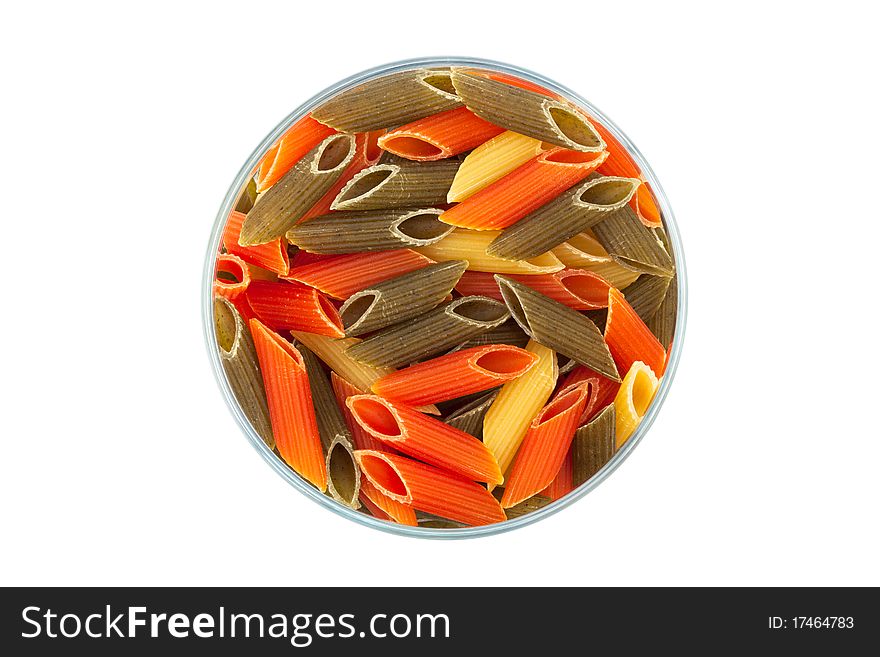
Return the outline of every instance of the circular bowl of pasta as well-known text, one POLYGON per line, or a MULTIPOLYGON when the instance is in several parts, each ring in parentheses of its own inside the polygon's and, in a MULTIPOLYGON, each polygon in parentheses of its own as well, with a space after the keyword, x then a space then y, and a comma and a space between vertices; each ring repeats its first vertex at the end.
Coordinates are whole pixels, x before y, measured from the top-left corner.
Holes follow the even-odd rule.
POLYGON ((523 526, 564 508, 593 489, 622 462, 650 427, 669 389, 680 354, 686 311, 686 282, 681 242, 670 206, 651 168, 622 131, 588 101, 542 75, 486 60, 430 58, 384 65, 345 79, 308 100, 271 131, 243 166, 222 204, 210 238, 203 280, 203 327, 214 372, 229 409, 254 447, 281 476, 311 499, 359 523, 400 534, 436 538, 480 536, 523 526))

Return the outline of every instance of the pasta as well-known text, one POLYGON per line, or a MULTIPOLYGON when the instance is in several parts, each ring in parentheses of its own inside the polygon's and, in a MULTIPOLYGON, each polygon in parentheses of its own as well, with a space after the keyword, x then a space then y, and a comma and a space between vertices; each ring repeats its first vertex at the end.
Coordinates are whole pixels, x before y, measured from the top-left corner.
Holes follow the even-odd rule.
POLYGON ((329 337, 303 331, 291 331, 294 338, 305 345, 333 371, 352 385, 361 390, 369 390, 373 382, 394 370, 387 367, 376 367, 359 362, 349 357, 345 352, 361 341, 356 338, 349 338, 333 339, 329 337))
POLYGON ((364 430, 405 454, 469 479, 496 484, 502 482, 502 475, 492 454, 479 440, 466 433, 419 412, 409 405, 390 401, 376 395, 360 395, 349 397, 346 402, 354 417, 364 430))
POLYGON ((247 266, 243 260, 234 255, 226 254, 217 257, 216 269, 213 290, 215 294, 233 300, 245 293, 250 283, 250 274, 247 266))
POLYGON ((318 217, 292 228, 286 235, 287 240, 302 250, 323 254, 346 254, 424 246, 435 243, 449 234, 454 229, 438 220, 442 210, 433 208, 336 212, 318 217))
POLYGON ((506 304, 514 319, 531 338, 609 378, 619 381, 619 374, 609 349, 595 324, 583 315, 511 279, 496 275, 506 304))
POLYGON ((294 346, 270 330, 257 319, 251 319, 250 325, 266 393, 271 424, 278 452, 284 461, 296 472, 323 492, 327 489, 326 466, 307 374, 302 355, 294 346))
POLYGON ((623 380, 614 401, 615 415, 615 432, 616 448, 619 449, 627 441, 643 418, 659 386, 659 382, 651 368, 640 361, 636 361, 630 368, 623 380))
POLYGON ((344 332, 342 321, 336 308, 322 295, 314 289, 295 282, 282 282, 254 281, 247 289, 247 299, 256 317, 275 331, 296 330, 307 331, 331 337, 344 337, 344 332))
POLYGON ((448 70, 422 68, 393 74, 366 82, 336 95, 314 110, 311 115, 319 121, 343 132, 364 132, 402 125, 423 117, 460 106, 461 102, 453 88, 448 70))
POLYGON ((449 261, 430 265, 382 282, 351 295, 341 307, 339 313, 345 328, 345 335, 350 337, 372 332, 421 315, 439 305, 449 294, 467 266, 466 261, 449 261))
POLYGON ((446 199, 450 203, 462 201, 508 174, 543 152, 542 142, 511 131, 506 131, 474 149, 463 161, 456 174, 446 199))
POLYGON ((541 154, 452 207, 441 215, 441 221, 459 227, 480 230, 502 229, 512 225, 552 200, 585 178, 601 164, 606 153, 582 153, 559 148, 555 148, 541 154))
POLYGON ((239 245, 251 246, 270 242, 283 236, 327 191, 343 173, 353 158, 355 150, 355 138, 350 135, 334 134, 318 144, 296 164, 274 185, 258 198, 254 206, 246 216, 239 235, 239 245))
POLYGON ((345 299, 356 292, 378 283, 432 264, 432 260, 409 249, 397 249, 391 251, 373 252, 343 255, 330 257, 302 265, 294 266, 285 279, 296 281, 317 289, 327 295, 337 299, 345 299))
POLYGON ((416 515, 412 507, 402 503, 384 494, 369 481, 365 478, 361 483, 361 499, 366 504, 370 504, 379 509, 389 519, 400 524, 412 526, 418 526, 416 515))
POLYGON ((446 416, 444 421, 449 425, 460 430, 470 434, 479 439, 483 438, 483 423, 485 415, 497 396, 498 390, 490 392, 463 406, 446 416))
POLYGON ((641 223, 630 208, 626 206, 611 214, 592 228, 596 237, 614 261, 623 266, 638 272, 659 276, 671 277, 674 272, 674 266, 669 255, 655 234, 641 223))
POLYGON ((456 351, 467 348, 488 345, 506 344, 518 347, 525 347, 529 339, 528 337, 514 320, 510 319, 496 327, 479 334, 463 343, 455 347, 452 351, 456 351))
POLYGON ((507 518, 499 503, 482 485, 408 458, 370 450, 357 450, 355 457, 365 477, 384 494, 391 498, 420 510, 469 525, 481 525, 501 522, 507 518))
POLYGON ((582 366, 577 366, 569 374, 562 383, 557 394, 562 394, 567 391, 586 382, 589 386, 589 397, 582 416, 577 425, 582 426, 591 420, 602 409, 612 402, 621 384, 582 366))
POLYGON ((272 431, 264 386, 254 344, 249 331, 242 317, 229 300, 221 297, 215 297, 213 306, 215 333, 221 363, 235 398, 239 406, 257 433, 271 450, 275 448, 275 441, 272 431))
POLYGON ((245 247, 239 246, 239 238, 242 225, 246 217, 243 213, 234 211, 229 215, 222 237, 222 243, 228 254, 237 256, 246 262, 281 275, 287 275, 290 265, 287 251, 280 238, 263 244, 245 247))
POLYGON ((620 372, 627 372, 635 361, 642 361, 655 372, 662 375, 665 368, 666 353, 664 348, 646 325, 627 302, 622 293, 612 287, 609 293, 609 303, 608 316, 603 337, 620 372))
POLYGON ((447 158, 472 149, 503 132, 503 129, 481 119, 464 107, 460 107, 426 117, 387 132, 378 142, 383 149, 401 157, 418 161, 431 161, 447 158))
POLYGON ((609 461, 616 451, 615 436, 615 403, 608 403, 603 408, 590 422, 577 429, 572 445, 572 483, 576 488, 591 478, 609 461))
POLYGON ((568 191, 535 210, 502 232, 488 247, 487 253, 505 259, 518 260, 534 257, 550 250, 598 223, 608 215, 624 206, 632 196, 638 183, 635 179, 615 177, 598 177, 589 180, 582 185, 568 191))
POLYGON ((260 193, 264 192, 277 182, 303 157, 326 138, 334 134, 334 130, 314 120, 311 116, 307 115, 291 126, 267 154, 260 166, 255 192, 260 193))
POLYGON ((520 348, 503 345, 490 345, 458 351, 413 365, 385 376, 373 383, 372 392, 393 401, 413 405, 421 405, 445 401, 496 387, 526 373, 538 360, 537 356, 520 348))
MULTIPOLYGON (((445 351, 483 332, 498 326, 511 316, 504 305, 494 300, 483 297, 461 297, 422 316, 376 333, 362 341, 351 342, 345 353, 351 360, 377 367, 399 367, 445 351)), ((368 389, 375 379, 363 387, 368 389)))
POLYGON ((549 498, 539 495, 535 495, 512 507, 504 510, 508 519, 514 519, 534 512, 545 507, 553 501, 549 498))
POLYGON ((670 350, 675 328, 675 323, 677 312, 677 302, 678 298, 677 289, 677 278, 673 277, 665 295, 657 311, 650 320, 645 323, 649 329, 657 338, 661 345, 665 346, 667 350, 670 350))
POLYGON ((572 238, 560 245, 552 249, 552 253, 567 267, 587 270, 603 278, 612 286, 622 290, 639 278, 640 272, 624 267, 614 262, 602 246, 595 238, 589 230, 572 238))
MULTIPOLYGON (((609 283, 593 272, 577 269, 564 269, 552 274, 538 275, 508 275, 509 278, 537 291, 554 300, 576 310, 586 310, 607 307, 609 283)), ((455 289, 463 295, 482 295, 503 301, 501 290, 492 273, 484 272, 464 272, 455 289)))
POLYGON ((360 390, 331 370, 330 378, 337 404, 342 413, 351 435, 355 449, 372 449, 396 452, 393 448, 383 443, 364 430, 355 419, 345 401, 351 396, 362 395, 366 391, 360 390))
POLYGON ((418 163, 402 160, 371 166, 359 172, 344 186, 331 205, 331 210, 377 210, 397 208, 427 207, 445 203, 447 194, 460 164, 456 159, 422 163, 418 163))
POLYGON ((452 260, 467 260, 468 270, 510 274, 530 274, 551 273, 561 270, 565 266, 550 252, 528 260, 516 261, 505 260, 488 255, 486 251, 489 244, 500 233, 496 231, 477 231, 457 229, 439 241, 431 245, 415 248, 417 252, 435 261, 452 260))
POLYGON ((538 362, 525 374, 503 386, 494 402, 486 413, 483 425, 483 442, 495 456, 502 473, 509 467, 532 420, 548 400, 556 384, 557 376, 557 363, 554 351, 531 339, 525 349, 538 357, 538 362))
POLYGON ((254 178, 251 178, 243 189, 242 189, 233 211, 245 215, 252 208, 257 196, 256 183, 254 178))
POLYGON ((671 278, 647 275, 643 275, 627 288, 625 295, 626 300, 636 313, 647 323, 657 312, 665 297, 671 282, 671 278))
POLYGON ((556 475, 548 486, 544 490, 540 492, 540 495, 554 501, 562 498, 574 489, 573 476, 573 456, 572 449, 569 448, 556 475))
POLYGON ((575 151, 603 151, 605 143, 585 115, 572 105, 517 86, 513 86, 466 69, 453 69, 452 74, 452 83, 463 103, 478 116, 509 130, 575 151))

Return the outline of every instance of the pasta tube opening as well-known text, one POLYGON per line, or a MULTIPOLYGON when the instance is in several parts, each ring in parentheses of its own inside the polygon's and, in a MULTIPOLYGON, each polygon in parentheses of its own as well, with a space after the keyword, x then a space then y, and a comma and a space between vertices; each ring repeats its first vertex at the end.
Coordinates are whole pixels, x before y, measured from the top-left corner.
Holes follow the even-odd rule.
POLYGON ((214 303, 214 308, 215 330, 218 346, 223 355, 229 356, 233 355, 239 343, 241 334, 231 304, 227 301, 219 298, 215 298, 214 303))
POLYGON ((453 302, 447 309, 452 314, 475 323, 495 325, 508 316, 508 310, 504 305, 485 297, 465 297, 459 303, 453 302))
POLYGON ((581 115, 559 103, 547 100, 545 106, 545 111, 552 125, 559 134, 567 140, 580 147, 599 150, 605 147, 605 143, 590 123, 581 115))
POLYGON ((347 400, 347 404, 357 420, 376 436, 382 439, 390 439, 399 438, 402 433, 399 419, 390 405, 374 397, 362 396, 352 396, 347 400))
POLYGON ((586 305, 590 305, 594 308, 600 308, 606 306, 608 302, 609 283, 600 276, 584 270, 573 269, 560 271, 555 275, 562 286, 586 305))
POLYGON ((360 472, 355 462, 351 446, 344 439, 337 437, 331 445, 327 455, 327 461, 328 478, 333 490, 343 503, 349 506, 356 507, 360 484, 360 472))
POLYGON ((582 192, 577 196, 577 201, 584 205, 606 207, 618 206, 629 202, 639 185, 639 181, 634 179, 613 177, 603 177, 592 180, 585 185, 582 192))
POLYGON ((415 246, 424 246, 438 241, 450 233, 456 227, 440 222, 439 217, 443 210, 437 209, 427 209, 423 210, 417 210, 405 216, 392 226, 392 231, 400 235, 401 239, 415 246))
POLYGON ((402 503, 411 503, 412 497, 405 482, 395 466, 386 458, 382 452, 361 450, 355 453, 355 457, 359 466, 371 483, 387 496, 402 503))
POLYGON ((318 158, 314 161, 315 171, 319 173, 324 173, 332 171, 337 168, 347 165, 353 154, 354 148, 354 143, 350 135, 339 135, 332 138, 325 140, 318 158))
POLYGON ((455 101, 461 101, 452 82, 451 75, 449 72, 430 72, 421 78, 422 83, 441 95, 455 101))
POLYGON ((400 167, 392 164, 376 165, 356 174, 342 190, 332 204, 332 209, 340 209, 340 205, 364 198, 374 193, 386 183, 390 177, 400 171, 400 167))
POLYGON ((404 154, 411 159, 426 159, 435 158, 444 155, 445 151, 439 145, 425 137, 417 137, 404 135, 391 138, 384 142, 385 149, 394 153, 404 154))
POLYGON ((496 348, 488 351, 480 356, 474 361, 474 365, 493 375, 501 375, 515 373, 521 374, 528 370, 537 361, 537 357, 529 352, 514 348, 496 348))

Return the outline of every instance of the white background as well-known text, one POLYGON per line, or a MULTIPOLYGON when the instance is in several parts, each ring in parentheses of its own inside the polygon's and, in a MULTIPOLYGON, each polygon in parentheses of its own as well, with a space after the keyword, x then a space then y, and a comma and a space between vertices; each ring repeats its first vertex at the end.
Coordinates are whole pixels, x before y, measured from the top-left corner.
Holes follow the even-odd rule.
POLYGON ((122 3, 15 3, 4 8, 2 54, 2 269, 3 275, 0 583, 142 585, 509 585, 845 585, 880 584, 877 308, 878 186, 877 16, 868 15, 869 3, 716 3, 542 2, 547 18, 526 14, 525 2, 385 2, 320 2, 150 3, 139 10, 122 3), (578 504, 529 528, 487 539, 440 543, 399 538, 358 526, 311 503, 272 472, 239 432, 214 382, 202 338, 199 309, 203 256, 214 217, 230 182, 253 148, 291 110, 325 86, 367 67, 407 57, 444 54, 488 57, 530 68, 578 91, 613 118, 643 151, 664 185, 683 233, 690 279, 690 310, 684 354, 675 383, 653 430, 613 476, 578 504))

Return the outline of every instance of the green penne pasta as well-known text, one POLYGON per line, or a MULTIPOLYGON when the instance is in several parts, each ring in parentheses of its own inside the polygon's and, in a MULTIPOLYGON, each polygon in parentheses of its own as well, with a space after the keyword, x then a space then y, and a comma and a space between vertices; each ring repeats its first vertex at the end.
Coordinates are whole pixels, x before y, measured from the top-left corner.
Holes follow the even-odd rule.
POLYGON ((352 508, 359 507, 360 473, 353 456, 353 440, 327 375, 318 357, 309 349, 298 341, 295 345, 302 355, 305 365, 319 432, 324 449, 328 479, 328 493, 336 500, 352 508))
POLYGON ((511 315, 531 338, 549 348, 615 381, 621 380, 613 359, 600 331, 592 321, 580 313, 514 280, 501 275, 495 275, 511 315))
POLYGON ((470 434, 479 439, 482 439, 483 418, 498 394, 498 390, 494 390, 465 405, 448 415, 444 421, 449 425, 470 434))
POLYGON ((247 214, 253 206, 257 197, 257 189, 255 179, 251 178, 241 193, 234 208, 235 211, 247 214))
POLYGON ((415 209, 396 209, 338 212, 313 218, 290 229, 286 235, 288 241, 305 251, 322 254, 344 254, 371 251, 393 250, 401 248, 425 246, 435 243, 450 233, 454 227, 439 221, 438 217, 444 210, 432 208, 415 209))
POLYGON ((375 210, 395 208, 408 208, 434 206, 446 203, 446 196, 460 164, 459 160, 442 160, 431 162, 420 162, 401 161, 371 166, 357 173, 341 190, 330 206, 332 210, 375 210))
POLYGON ((528 342, 529 338, 514 320, 510 319, 499 326, 476 336, 450 350, 452 352, 468 348, 492 344, 505 344, 523 348, 528 342))
POLYGON ((436 263, 373 285, 350 296, 339 310, 347 337, 358 336, 419 316, 440 304, 450 293, 467 267, 468 262, 459 260, 436 263))
POLYGON ((214 318, 215 334, 221 362, 229 384, 240 407, 257 433, 271 450, 275 448, 275 442, 269 415, 265 390, 253 340, 243 319, 231 302, 220 296, 214 298, 214 318))
POLYGON ((643 225, 630 206, 624 206, 593 227, 593 233, 614 261, 622 266, 637 272, 660 276, 671 277, 674 273, 673 261, 655 233, 643 225))
POLYGON ((466 526, 461 523, 443 518, 435 515, 419 511, 416 511, 417 522, 419 527, 429 528, 452 529, 462 528, 466 526))
POLYGON ((672 278, 647 275, 642 275, 636 281, 626 288, 625 298, 630 305, 646 323, 655 315, 664 299, 671 282, 672 278))
POLYGON ((347 348, 345 354, 356 361, 376 367, 400 367, 430 356, 440 353, 475 336, 498 326, 511 316, 505 305, 493 299, 480 296, 462 297, 411 320, 383 330, 347 348))
POLYGON ((283 236, 330 188, 337 181, 352 159, 355 152, 355 140, 353 135, 334 134, 328 137, 309 152, 276 183, 259 197, 243 223, 239 239, 241 246, 251 246, 265 243, 283 236))
POLYGON ((677 276, 673 276, 671 280, 665 295, 656 313, 646 323, 651 331, 657 338, 664 347, 668 349, 671 344, 674 334, 678 307, 678 293, 677 276))
POLYGON ((573 482, 574 486, 579 486, 591 478, 609 461, 616 451, 615 434, 615 408, 612 402, 591 421, 577 430, 572 444, 573 482))
POLYGON ((509 260, 522 260, 535 257, 552 249, 603 220, 609 213, 619 209, 628 203, 640 184, 639 179, 599 176, 576 186, 528 215, 503 231, 488 245, 487 254, 509 260))
MULTIPOLYGON (((512 507, 504 510, 508 519, 511 519, 523 516, 538 510, 548 505, 552 500, 539 494, 527 499, 512 507)), ((497 488, 493 492, 498 491, 499 496, 503 489, 497 488)))
POLYGON ((578 109, 567 102, 506 84, 465 69, 455 68, 452 72, 451 79, 457 93, 466 106, 478 116, 505 129, 552 144, 573 150, 598 152, 605 149, 606 144, 585 115, 578 109))
POLYGON ((399 126, 430 115, 458 107, 461 103, 451 82, 449 71, 440 69, 415 69, 387 75, 361 84, 336 95, 312 111, 311 117, 342 132, 365 132, 399 126))

